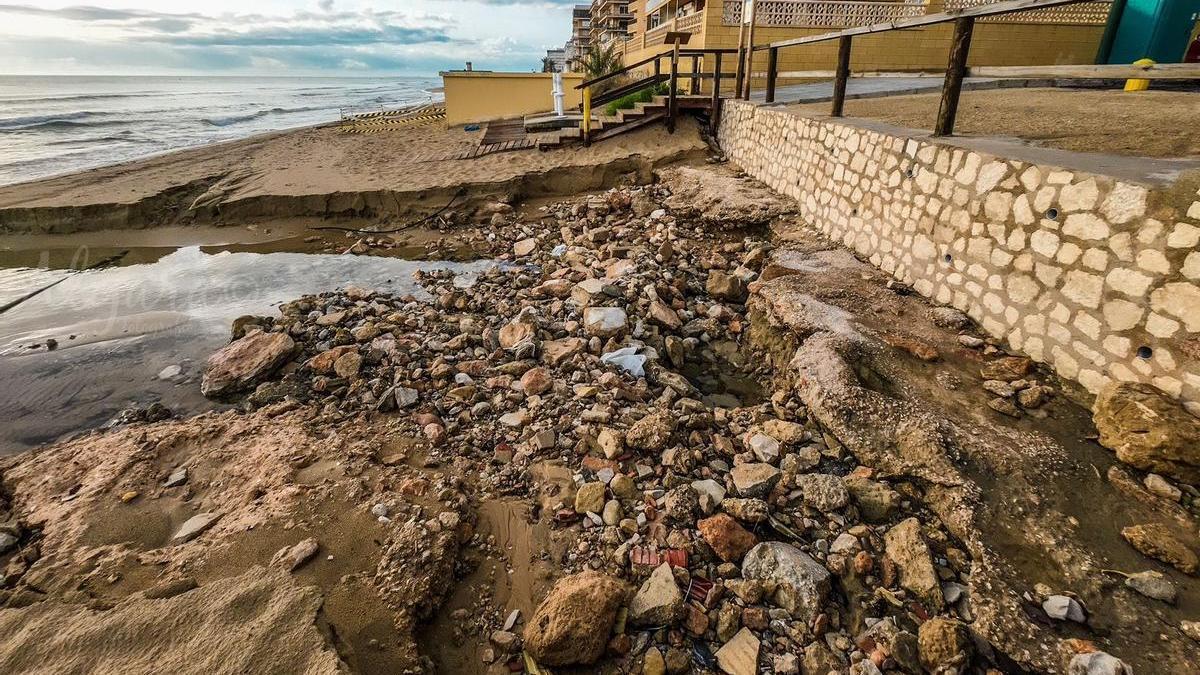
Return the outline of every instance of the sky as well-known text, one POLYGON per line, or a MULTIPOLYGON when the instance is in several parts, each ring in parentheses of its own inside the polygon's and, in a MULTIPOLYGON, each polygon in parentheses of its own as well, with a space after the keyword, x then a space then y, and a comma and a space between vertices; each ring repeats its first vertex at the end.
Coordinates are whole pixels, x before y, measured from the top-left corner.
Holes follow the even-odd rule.
POLYGON ((546 48, 561 47, 570 35, 570 10, 577 0, 149 0, 90 0, 87 4, 33 0, 11 3, 0 0, 0 75, 192 75, 373 76, 428 75, 472 61, 476 69, 528 71, 539 70, 546 48))

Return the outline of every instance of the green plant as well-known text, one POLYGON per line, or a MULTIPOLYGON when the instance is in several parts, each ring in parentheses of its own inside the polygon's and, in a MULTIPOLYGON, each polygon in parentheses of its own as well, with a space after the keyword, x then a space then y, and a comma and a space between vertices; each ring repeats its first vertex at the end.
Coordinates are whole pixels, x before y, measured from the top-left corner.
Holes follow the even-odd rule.
POLYGON ((606 108, 606 114, 613 117, 619 110, 630 109, 634 108, 637 103, 648 103, 652 101, 655 96, 667 94, 670 88, 664 83, 660 83, 656 85, 646 87, 626 95, 616 100, 609 103, 606 108))
MULTIPOLYGON (((588 80, 597 78, 617 72, 623 68, 623 60, 621 55, 616 52, 616 42, 604 46, 593 46, 587 53, 582 63, 584 71, 588 80)), ((593 95, 601 94, 620 86, 622 77, 613 77, 592 87, 593 95)))

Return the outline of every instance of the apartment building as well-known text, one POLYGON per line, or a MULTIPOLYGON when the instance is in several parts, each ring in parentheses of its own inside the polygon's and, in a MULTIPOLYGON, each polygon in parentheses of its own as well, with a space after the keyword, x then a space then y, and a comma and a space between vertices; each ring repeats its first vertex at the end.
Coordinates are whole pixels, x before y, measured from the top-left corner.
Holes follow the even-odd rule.
POLYGON ((582 69, 581 63, 590 46, 592 21, 590 5, 582 4, 573 6, 572 15, 572 28, 571 37, 567 42, 564 49, 565 67, 567 71, 578 72, 582 69))
POLYGON ((641 4, 642 0, 594 0, 591 6, 591 31, 590 36, 592 45, 606 46, 615 42, 622 44, 628 39, 630 26, 635 22, 634 3, 641 4))

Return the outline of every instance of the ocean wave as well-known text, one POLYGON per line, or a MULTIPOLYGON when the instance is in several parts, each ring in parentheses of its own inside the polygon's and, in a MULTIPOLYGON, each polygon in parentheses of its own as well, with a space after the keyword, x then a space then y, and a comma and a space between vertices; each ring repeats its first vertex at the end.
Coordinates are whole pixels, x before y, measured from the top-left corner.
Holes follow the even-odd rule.
POLYGON ((68 113, 54 113, 7 118, 0 118, 0 130, 13 130, 39 126, 48 123, 71 122, 82 120, 95 115, 95 113, 88 111, 80 111, 68 113))
POLYGON ((255 120, 274 115, 279 115, 326 110, 332 110, 327 106, 306 106, 308 107, 285 108, 279 107, 262 110, 247 114, 226 116, 201 118, 200 122, 214 127, 224 127, 255 120))
POLYGON ((134 122, 123 120, 88 120, 86 114, 47 115, 38 117, 16 118, 9 120, 0 120, 0 133, 28 132, 85 129, 89 129, 127 125, 134 122))

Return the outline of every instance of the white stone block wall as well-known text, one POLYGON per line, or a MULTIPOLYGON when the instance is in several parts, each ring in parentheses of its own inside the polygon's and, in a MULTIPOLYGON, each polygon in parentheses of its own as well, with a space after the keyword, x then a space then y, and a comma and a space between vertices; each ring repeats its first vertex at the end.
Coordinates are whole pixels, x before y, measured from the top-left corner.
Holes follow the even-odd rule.
POLYGON ((1200 413, 1200 191, 1155 189, 1117 179, 999 157, 925 139, 907 138, 736 101, 725 101, 718 141, 732 161, 773 189, 798 201, 805 222, 936 302, 956 307, 974 318, 984 330, 1095 393, 1112 380, 1147 382, 1182 400, 1193 413, 1200 413))

